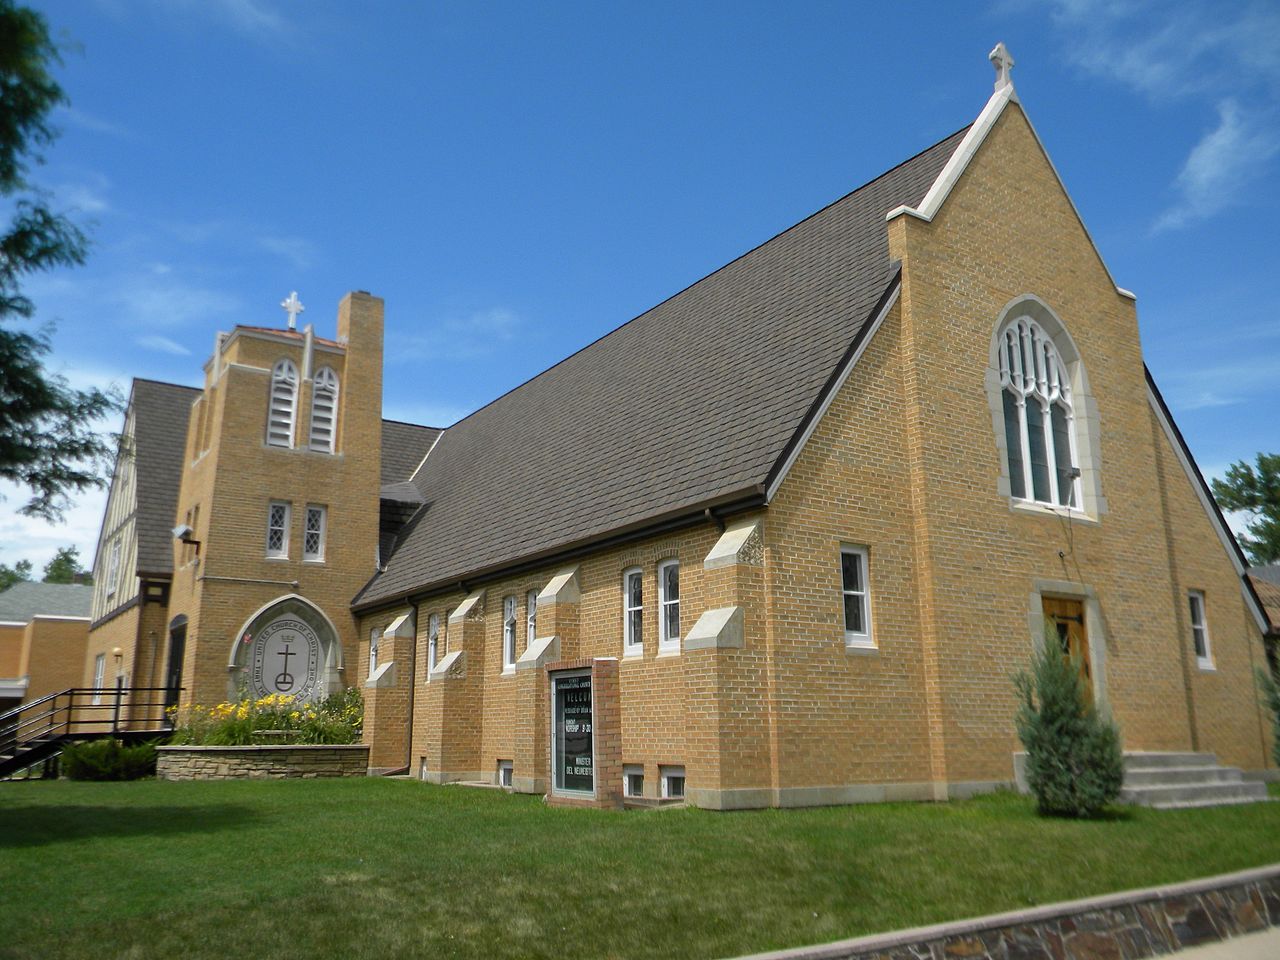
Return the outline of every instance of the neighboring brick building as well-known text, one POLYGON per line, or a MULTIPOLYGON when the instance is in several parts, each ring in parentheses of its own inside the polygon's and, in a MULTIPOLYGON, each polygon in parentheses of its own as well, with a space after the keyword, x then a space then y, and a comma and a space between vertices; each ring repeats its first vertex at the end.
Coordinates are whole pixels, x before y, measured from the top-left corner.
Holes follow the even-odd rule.
POLYGON ((80 584, 61 584, 24 581, 14 584, 0 594, 0 713, 80 683, 88 634, 91 588, 80 584))
POLYGON ((1269 734, 1254 682, 1267 622, 1238 550, 1142 360, 1134 296, 1115 285, 1022 110, 999 47, 997 89, 977 120, 441 432, 380 421, 382 301, 354 293, 340 307, 337 340, 244 326, 220 338, 190 416, 172 522, 180 527, 163 627, 189 701, 221 699, 238 686, 318 695, 341 685, 363 684, 371 767, 441 782, 480 779, 581 804, 682 797, 712 809, 958 796, 1012 782, 1014 673, 1050 635, 1081 656, 1092 697, 1117 719, 1127 750, 1205 751, 1253 772, 1269 770, 1269 734))

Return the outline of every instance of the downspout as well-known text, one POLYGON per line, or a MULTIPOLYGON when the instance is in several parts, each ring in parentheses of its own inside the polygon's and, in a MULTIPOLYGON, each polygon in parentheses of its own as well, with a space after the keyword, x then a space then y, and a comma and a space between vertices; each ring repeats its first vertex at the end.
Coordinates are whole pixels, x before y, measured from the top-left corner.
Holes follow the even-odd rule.
POLYGON ((408 684, 409 682, 407 721, 406 752, 405 772, 412 778, 413 740, 415 707, 417 632, 419 617, 419 610, 418 605, 415 601, 412 605, 412 640, 410 648, 408 684))

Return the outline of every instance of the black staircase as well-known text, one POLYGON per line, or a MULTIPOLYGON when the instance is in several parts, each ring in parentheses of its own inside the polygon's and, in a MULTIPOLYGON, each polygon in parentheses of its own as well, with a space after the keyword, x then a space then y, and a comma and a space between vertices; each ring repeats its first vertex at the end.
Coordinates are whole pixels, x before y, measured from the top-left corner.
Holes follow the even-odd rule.
POLYGON ((0 780, 10 777, 15 773, 56 756, 68 743, 110 737, 129 743, 153 739, 171 731, 172 723, 165 710, 179 691, 164 687, 128 687, 119 685, 109 688, 72 688, 45 696, 0 714, 0 780))

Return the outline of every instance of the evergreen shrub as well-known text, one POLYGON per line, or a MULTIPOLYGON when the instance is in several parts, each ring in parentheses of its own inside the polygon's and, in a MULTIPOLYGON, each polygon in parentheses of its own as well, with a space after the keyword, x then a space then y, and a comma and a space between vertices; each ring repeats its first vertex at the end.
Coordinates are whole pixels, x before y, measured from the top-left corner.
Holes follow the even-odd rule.
POLYGON ((1014 678, 1020 701, 1015 721, 1018 735, 1027 753, 1025 775, 1042 814, 1069 817, 1090 817, 1098 815, 1106 805, 1118 799, 1123 784, 1124 768, 1118 729, 1110 719, 1102 716, 1085 697, 1078 658, 1064 656, 1057 637, 1047 631, 1045 642, 1033 659, 1030 671, 1020 671, 1014 678))

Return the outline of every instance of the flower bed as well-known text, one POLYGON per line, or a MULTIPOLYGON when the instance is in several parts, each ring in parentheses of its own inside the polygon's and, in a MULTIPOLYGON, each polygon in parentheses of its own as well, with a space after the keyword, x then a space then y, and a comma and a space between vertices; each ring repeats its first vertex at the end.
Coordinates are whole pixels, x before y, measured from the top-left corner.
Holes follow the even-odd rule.
POLYGON ((211 706, 193 705, 174 711, 175 731, 170 741, 175 745, 228 746, 245 746, 261 744, 265 738, 276 743, 323 745, 358 744, 361 739, 363 705, 359 688, 352 688, 317 702, 299 702, 294 697, 275 694, 256 699, 247 698, 211 706))

